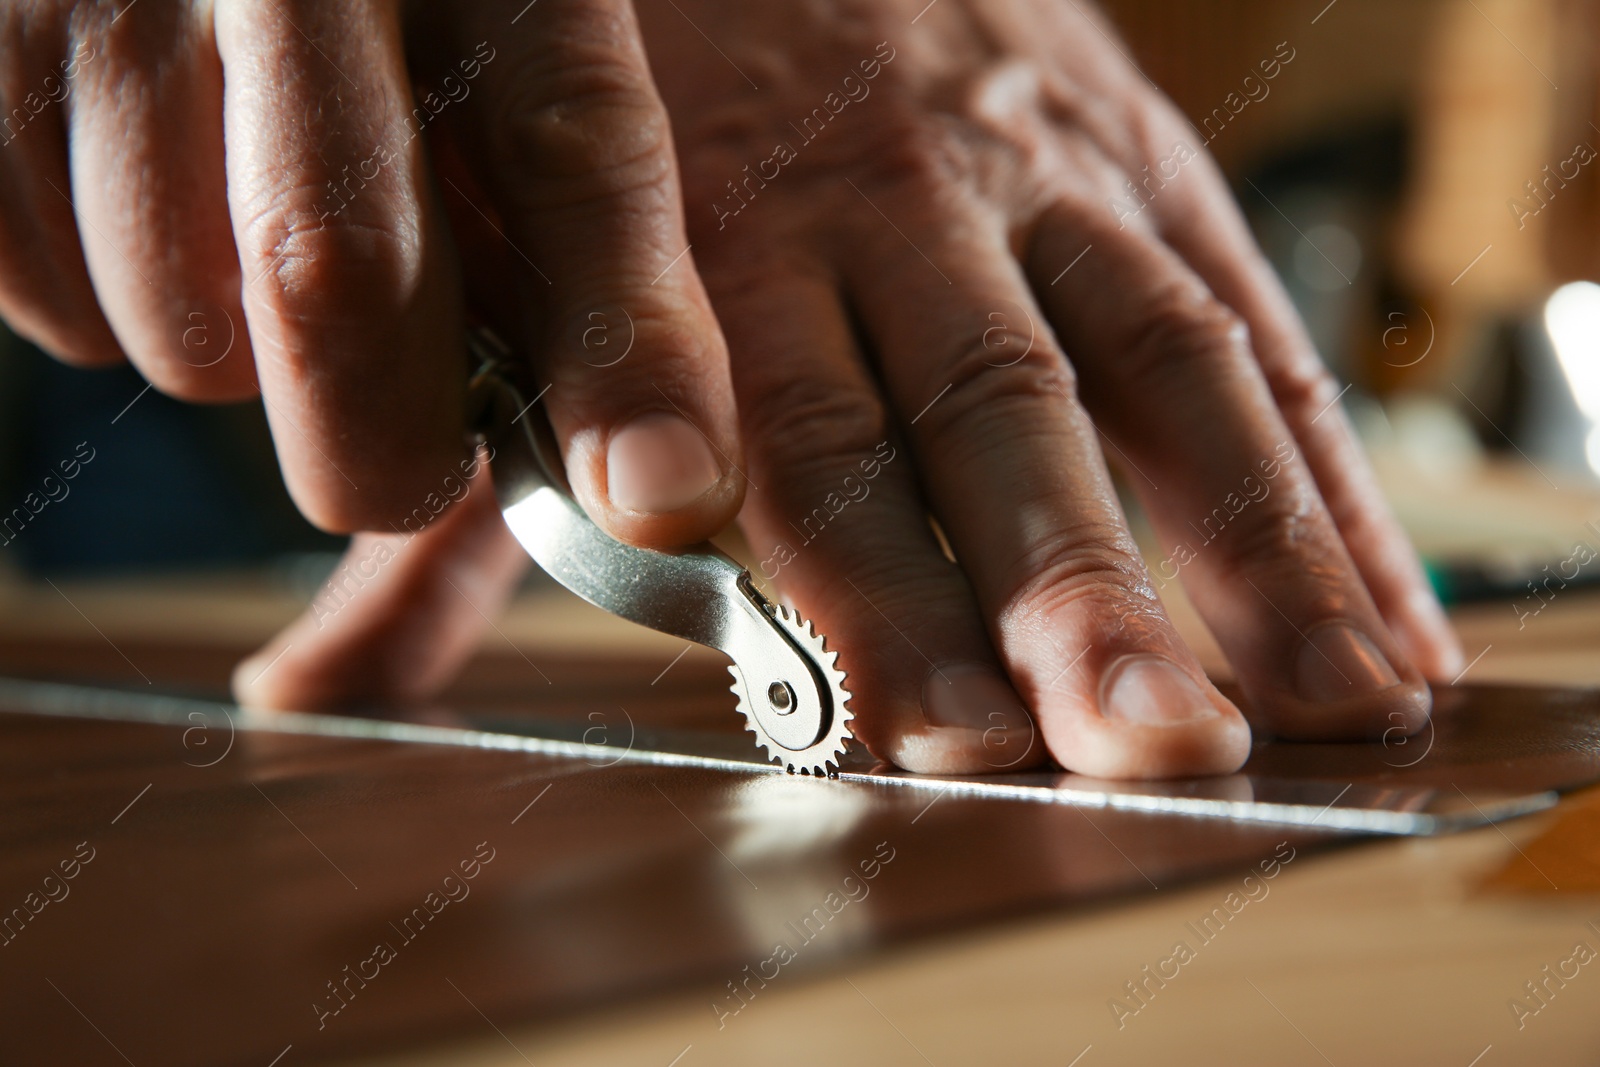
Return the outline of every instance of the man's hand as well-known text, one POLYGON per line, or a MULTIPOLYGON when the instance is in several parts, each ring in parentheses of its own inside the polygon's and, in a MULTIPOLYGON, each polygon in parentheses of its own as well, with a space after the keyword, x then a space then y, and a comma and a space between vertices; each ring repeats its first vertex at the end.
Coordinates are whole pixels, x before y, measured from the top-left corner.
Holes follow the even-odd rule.
MULTIPOLYGON (((1198 135, 1126 60, 1108 30, 1078 1, 749 3, 649 0, 640 11, 683 161, 689 235, 730 346, 751 490, 741 517, 764 573, 843 650, 860 736, 876 753, 917 771, 1023 767, 1050 754, 1074 771, 1109 776, 1228 772, 1246 758, 1250 733, 1238 711, 1210 685, 1161 608, 1158 586, 1181 578, 1234 664, 1259 725, 1292 738, 1349 738, 1420 726, 1431 701, 1423 674, 1448 674, 1459 655, 1410 551, 1379 499, 1318 359, 1246 231, 1198 135), (1159 562, 1140 559, 1109 481, 1107 456, 1139 494, 1166 546, 1159 562)), ((469 590, 480 607, 506 588, 515 552, 483 492, 406 548, 329 626, 300 623, 239 672, 244 696, 283 706, 327 706, 366 695, 419 696, 455 668, 480 620, 440 589, 469 590)), ((487 115, 473 157, 556 99, 484 85, 487 115)), ((629 357, 609 367, 551 368, 556 389, 607 395, 636 378, 629 357)), ((510 166, 487 177, 512 242, 526 250, 539 230, 518 218, 510 166)), ((544 269, 556 286, 585 275, 588 251, 549 245, 544 269)), ((617 244, 656 237, 651 224, 622 212, 609 232, 617 244)), ((541 44, 531 27, 520 59, 501 47, 495 62, 508 80, 541 44)), ((581 493, 592 477, 568 420, 568 460, 581 493)), ((606 146, 628 142, 632 119, 594 127, 606 146)), ((464 245, 489 248, 488 235, 467 216, 457 227, 464 245)), ((541 126, 531 166, 565 142, 541 126)), ((637 320, 639 289, 603 297, 637 320)), ((374 468, 395 457, 350 443, 374 468)), ((565 194, 576 202, 588 176, 571 177, 565 194)), ((680 238, 652 244, 652 265, 680 238)), ((383 544, 359 538, 352 559, 383 544)), ((706 394, 692 381, 675 402, 706 394)))
POLYGON ((915 770, 982 769, 1019 757, 1025 736, 1005 710, 1010 683, 1058 761, 1089 775, 1165 775, 1233 770, 1247 755, 1248 733, 1236 709, 1212 687, 1160 607, 1157 588, 1180 578, 1232 662, 1260 727, 1291 738, 1342 739, 1420 728, 1431 706, 1424 673, 1449 677, 1460 654, 1410 549, 1385 508, 1337 402, 1338 394, 1246 228, 1198 133, 1130 64, 1108 28, 1078 0, 909 0, 748 6, 710 0, 641 4, 646 34, 679 142, 691 235, 730 347, 753 485, 742 519, 768 577, 839 642, 862 710, 857 731, 875 751, 915 770), (1140 559, 1105 470, 1108 458, 1139 496, 1165 546, 1161 560, 1140 559), (897 449, 862 501, 839 508, 836 494, 887 439, 897 449), (932 513, 958 564, 949 564, 925 517, 932 513), (701 29, 741 68, 710 59, 701 29))

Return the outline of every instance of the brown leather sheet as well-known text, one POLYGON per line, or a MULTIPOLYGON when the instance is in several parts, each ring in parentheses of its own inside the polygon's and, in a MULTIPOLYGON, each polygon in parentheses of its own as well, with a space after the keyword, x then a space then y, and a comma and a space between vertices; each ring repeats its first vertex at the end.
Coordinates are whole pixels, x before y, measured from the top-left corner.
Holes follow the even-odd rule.
POLYGON ((1247 869, 1314 839, 1305 831, 967 797, 780 775, 618 764, 434 745, 241 732, 224 759, 184 741, 184 727, 0 715, 0 909, 39 907, 0 947, 0 1061, 11 1063, 266 1064, 291 1045, 283 1065, 406 1045, 420 1038, 481 1032, 480 1010, 502 1027, 690 983, 705 989, 707 1030, 742 1003, 726 984, 787 979, 907 939, 1068 904, 1144 892, 1207 872, 1247 869))
MULTIPOLYGON (((149 1064, 301 1064, 407 1046, 420 1039, 482 1034, 485 1016, 500 1026, 550 1019, 666 989, 704 993, 707 1035, 768 982, 789 982, 887 947, 1050 909, 1105 903, 1210 875, 1264 878, 1287 857, 1342 838, 1324 831, 976 796, 867 781, 822 781, 760 771, 619 763, 603 750, 586 757, 395 741, 226 730, 217 716, 168 725, 29 715, 0 710, 0 1063, 149 1064)), ((1583 692, 1474 688, 1443 695, 1434 747, 1416 768, 1380 746, 1266 746, 1254 758, 1274 775, 1357 782, 1565 787, 1600 776, 1600 697, 1583 692)), ((712 674, 686 671, 658 718, 708 737, 739 729, 712 674)), ((533 712, 578 723, 611 692, 592 679, 566 692, 547 692, 533 712)), ((529 712, 510 699, 480 723, 529 712)))

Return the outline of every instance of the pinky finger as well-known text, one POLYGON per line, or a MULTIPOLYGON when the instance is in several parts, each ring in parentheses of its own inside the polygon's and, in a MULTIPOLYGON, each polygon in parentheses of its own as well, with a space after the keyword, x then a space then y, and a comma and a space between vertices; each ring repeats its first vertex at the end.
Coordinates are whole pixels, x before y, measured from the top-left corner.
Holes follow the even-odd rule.
POLYGON ((1284 418, 1299 445, 1341 537, 1381 615, 1403 652, 1428 678, 1447 680, 1461 671, 1463 659, 1458 642, 1408 540, 1384 498, 1373 471, 1338 401, 1342 396, 1325 370, 1283 287, 1255 245, 1237 209, 1229 201, 1220 177, 1208 170, 1196 176, 1202 181, 1174 184, 1162 227, 1163 236, 1223 302, 1233 309, 1249 326, 1254 352, 1284 418))

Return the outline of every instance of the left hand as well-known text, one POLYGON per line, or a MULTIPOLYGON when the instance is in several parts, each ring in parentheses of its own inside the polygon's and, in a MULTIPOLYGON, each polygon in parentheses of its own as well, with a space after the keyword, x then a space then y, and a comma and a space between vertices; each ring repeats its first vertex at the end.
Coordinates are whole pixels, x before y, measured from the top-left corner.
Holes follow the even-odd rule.
MULTIPOLYGON (((641 22, 682 160, 690 238, 729 346, 752 487, 741 520, 769 579, 843 651, 861 738, 877 754, 915 771, 973 771, 1036 762, 1047 751, 1069 769, 1107 777, 1230 772, 1248 755, 1249 732, 1238 710, 1214 689, 1163 611, 1154 584, 1180 576, 1238 672, 1258 726, 1292 738, 1347 738, 1420 727, 1431 705, 1424 675, 1448 675, 1460 655, 1409 547, 1386 510, 1337 402, 1338 394, 1192 127, 1129 64, 1108 29, 1080 3, 1037 0, 834 0, 801 4, 681 0, 640 4, 641 22), (1125 468, 1167 549, 1148 567, 1129 534, 1105 463, 1125 468), (927 522, 931 512, 954 550, 952 566, 927 522)), ((267 703, 316 707, 396 622, 451 640, 426 663, 442 679, 466 652, 462 617, 434 623, 401 592, 348 613, 335 644, 300 627, 291 670, 278 669, 267 703)), ((485 575, 504 568, 505 546, 475 556, 451 548, 449 528, 387 576, 394 589, 428 586, 440 566, 485 575)), ((498 525, 491 507, 457 516, 459 529, 498 525)))

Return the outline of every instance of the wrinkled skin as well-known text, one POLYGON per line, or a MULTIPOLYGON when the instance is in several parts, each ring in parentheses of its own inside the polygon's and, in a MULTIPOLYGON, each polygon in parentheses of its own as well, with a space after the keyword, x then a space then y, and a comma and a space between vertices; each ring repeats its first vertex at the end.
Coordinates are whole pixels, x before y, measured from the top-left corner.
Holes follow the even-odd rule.
POLYGON ((862 741, 914 771, 968 771, 1032 765, 1046 758, 1102 777, 1227 773, 1249 753, 1247 721, 1209 682, 1161 608, 1158 587, 1181 580, 1238 672, 1258 729, 1301 739, 1371 737, 1419 728, 1431 705, 1426 680, 1459 669, 1459 651, 1353 440, 1328 378, 1194 131, 1130 63, 1099 16, 1077 0, 639 1, 555 0, 504 5, 320 5, 304 1, 115 11, 53 4, 4 41, 7 105, 84 41, 103 42, 66 99, 0 152, 0 305, 15 327, 75 363, 130 358, 162 390, 205 401, 264 393, 290 490, 310 518, 331 529, 395 530, 425 500, 442 504, 417 535, 360 534, 348 560, 377 572, 335 615, 315 609, 239 669, 235 686, 248 702, 307 709, 425 697, 450 679, 525 564, 460 442, 462 292, 532 360, 580 503, 615 536, 654 547, 694 542, 739 515, 763 575, 844 651, 862 741), (617 506, 616 438, 636 414, 683 416, 713 446, 702 494, 653 509, 617 506), (1107 459, 1138 494, 1165 546, 1161 560, 1141 560, 1113 491, 1107 459), (180 342, 195 310, 242 325, 230 355, 207 366, 180 342), (424 95, 451 76, 459 93, 408 140, 408 80, 424 95), (335 215, 325 191, 355 164, 362 181, 335 215), (463 59, 494 51, 460 95, 463 59))

